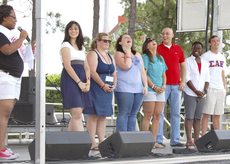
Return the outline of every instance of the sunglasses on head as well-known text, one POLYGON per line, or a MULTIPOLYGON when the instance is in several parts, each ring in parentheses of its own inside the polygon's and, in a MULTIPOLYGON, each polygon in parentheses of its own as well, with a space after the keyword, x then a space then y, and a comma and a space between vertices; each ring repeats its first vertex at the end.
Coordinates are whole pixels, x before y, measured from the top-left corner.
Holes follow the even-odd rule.
POLYGON ((101 39, 98 41, 103 41, 104 43, 108 43, 106 42, 111 43, 111 40, 101 39))

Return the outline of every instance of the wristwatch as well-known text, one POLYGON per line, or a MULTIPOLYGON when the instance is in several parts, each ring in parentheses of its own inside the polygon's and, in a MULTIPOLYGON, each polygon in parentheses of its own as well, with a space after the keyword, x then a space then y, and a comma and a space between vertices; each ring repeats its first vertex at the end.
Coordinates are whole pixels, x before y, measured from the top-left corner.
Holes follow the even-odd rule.
POLYGON ((203 90, 207 93, 206 94, 208 93, 207 90, 203 90))

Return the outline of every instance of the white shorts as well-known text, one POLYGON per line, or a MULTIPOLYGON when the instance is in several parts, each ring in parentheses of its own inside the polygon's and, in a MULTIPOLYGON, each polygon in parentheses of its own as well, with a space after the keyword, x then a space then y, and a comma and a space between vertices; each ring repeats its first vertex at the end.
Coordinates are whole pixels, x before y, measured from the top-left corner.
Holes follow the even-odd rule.
POLYGON ((161 102, 165 102, 165 92, 161 93, 153 92, 148 92, 148 94, 144 97, 143 101, 145 102, 154 101, 161 102))
POLYGON ((20 94, 21 82, 21 78, 17 78, 10 75, 4 72, 0 72, 0 100, 7 99, 19 99, 20 94))
POLYGON ((224 89, 219 89, 209 88, 208 91, 206 98, 206 101, 203 112, 205 114, 216 115, 220 115, 224 114, 224 105, 226 93, 226 90, 224 89))

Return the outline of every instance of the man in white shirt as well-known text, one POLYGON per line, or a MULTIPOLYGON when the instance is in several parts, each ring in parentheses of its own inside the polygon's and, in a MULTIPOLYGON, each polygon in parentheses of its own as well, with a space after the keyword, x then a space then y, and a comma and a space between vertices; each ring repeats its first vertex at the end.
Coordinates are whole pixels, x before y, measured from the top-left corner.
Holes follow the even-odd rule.
POLYGON ((218 51, 219 49, 220 42, 218 36, 214 35, 209 38, 209 45, 211 46, 211 50, 203 54, 202 56, 205 60, 209 62, 209 66, 210 78, 209 88, 207 94, 205 106, 203 111, 202 124, 202 135, 205 135, 207 130, 209 115, 213 115, 213 126, 215 130, 219 130, 220 128, 220 115, 224 114, 224 103, 226 92, 225 70, 226 64, 226 60, 224 56, 218 51))

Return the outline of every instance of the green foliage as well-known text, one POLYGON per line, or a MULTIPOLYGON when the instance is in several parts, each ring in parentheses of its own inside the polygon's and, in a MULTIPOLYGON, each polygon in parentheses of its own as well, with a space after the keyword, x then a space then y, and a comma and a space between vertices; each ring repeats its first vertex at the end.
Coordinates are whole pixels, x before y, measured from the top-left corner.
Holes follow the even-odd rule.
MULTIPOLYGON (((174 33, 173 43, 177 44, 181 46, 184 52, 185 58, 191 55, 191 47, 193 42, 198 41, 202 42, 204 46, 203 51, 204 53, 206 48, 205 42, 205 32, 188 32, 178 33, 176 32, 177 26, 177 21, 176 23, 177 15, 177 7, 176 0, 146 0, 146 2, 137 2, 136 17, 135 32, 134 43, 133 43, 135 50, 141 53, 141 49, 143 42, 140 37, 143 36, 146 38, 151 37, 155 39, 159 45, 162 41, 161 34, 162 30, 166 27, 169 27, 173 29, 174 33)), ((128 27, 130 8, 130 0, 120 0, 120 5, 121 3, 124 9, 124 13, 123 16, 126 17, 127 21, 120 24, 120 34, 127 33, 128 31, 128 27)), ((230 64, 229 52, 230 48, 230 30, 223 30, 223 52, 227 60, 227 66, 229 66, 230 64)), ((167 104, 167 114, 164 116, 170 121, 170 110, 167 104)), ((170 136, 170 128, 168 125, 167 128, 168 136, 170 136)), ((138 115, 137 119, 140 121, 142 120, 142 116, 138 115)), ((211 21, 209 21, 209 30, 211 26, 211 21)), ((208 38, 210 35, 210 31, 208 31, 208 38)), ((227 88, 228 94, 229 92, 229 88, 227 88)), ((207 48, 209 51, 209 46, 207 48)), ((210 18, 211 20, 211 15, 210 18)))
MULTIPOLYGON (((140 53, 141 47, 143 43, 140 39, 141 36, 145 36, 146 38, 151 37, 155 39, 160 45, 161 41, 161 33, 163 28, 168 27, 172 28, 174 32, 173 42, 181 46, 184 52, 186 59, 191 53, 191 46, 193 42, 198 41, 202 42, 204 45, 204 51, 205 49, 205 32, 192 32, 176 33, 176 21, 177 15, 176 8, 176 0, 167 0, 169 1, 161 0, 145 0, 147 1, 142 3, 140 2, 137 3, 135 32, 134 45, 135 49, 140 53)), ((127 19, 126 23, 122 23, 121 26, 122 29, 121 34, 128 31, 128 23, 130 8, 130 0, 121 0, 119 3, 123 5, 124 10, 124 14, 123 16, 127 19)), ((230 30, 223 30, 223 43, 228 43, 227 40, 230 40, 230 30)), ((230 44, 225 45, 223 51, 227 58, 229 56, 230 44)), ((228 60, 226 65, 230 65, 230 61, 228 60)), ((209 21, 209 26, 211 26, 211 21, 209 21)))
MULTIPOLYGON (((62 103, 62 100, 60 92, 57 90, 46 90, 46 102, 51 103, 62 103)), ((60 88, 60 83, 61 73, 59 74, 55 74, 47 75, 46 78, 47 78, 46 81, 46 86, 49 87, 55 87, 60 88)), ((61 105, 55 105, 54 107, 55 111, 60 110, 62 110, 63 106, 61 105)))
POLYGON ((85 36, 84 39, 84 45, 86 53, 88 53, 90 49, 91 39, 87 36, 85 36))
POLYGON ((109 37, 111 41, 111 43, 108 49, 108 53, 112 55, 114 55, 115 51, 116 51, 115 46, 116 42, 118 38, 114 38, 116 37, 113 35, 109 35, 109 37))
POLYGON ((60 30, 60 31, 64 32, 65 26, 61 21, 61 15, 62 14, 58 13, 49 12, 48 14, 47 12, 47 16, 46 27, 47 25, 46 33, 48 34, 51 29, 52 33, 55 33, 58 27, 60 30))

